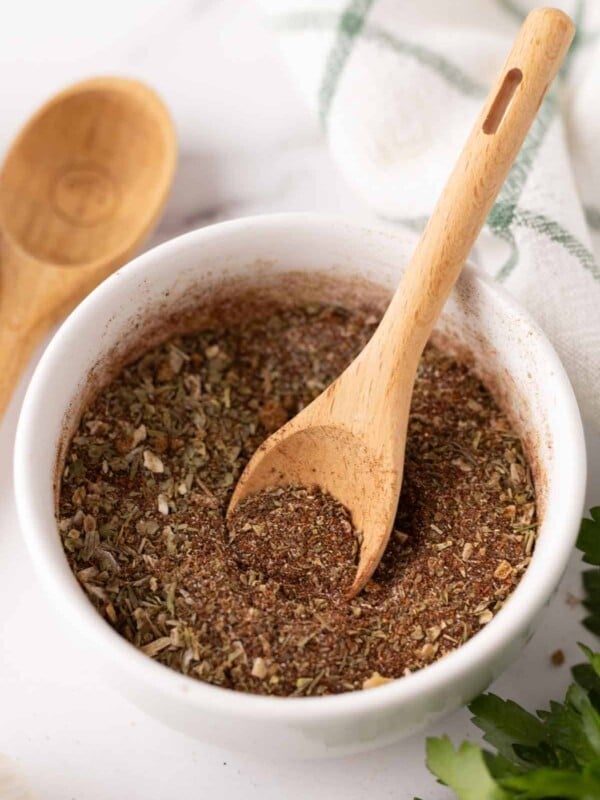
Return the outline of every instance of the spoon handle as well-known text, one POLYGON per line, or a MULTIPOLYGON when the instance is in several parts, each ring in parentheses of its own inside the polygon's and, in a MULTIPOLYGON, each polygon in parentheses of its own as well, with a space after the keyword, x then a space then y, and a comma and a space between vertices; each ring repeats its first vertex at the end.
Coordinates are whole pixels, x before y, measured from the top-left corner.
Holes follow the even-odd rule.
POLYGON ((35 305, 37 277, 34 266, 22 259, 3 241, 0 253, 1 266, 0 275, 0 422, 10 401, 13 391, 40 336, 39 325, 32 325, 32 312, 35 305))
MULTIPOLYGON (((28 259, 4 241, 0 243, 0 423, 9 403, 13 392, 33 352, 51 328, 105 276, 96 269, 82 268, 77 269, 46 266, 28 259)), ((107 275, 110 270, 110 266, 106 270, 107 275)))
POLYGON ((28 260, 3 240, 0 245, 0 423, 5 412, 15 388, 34 350, 55 321, 54 317, 46 312, 47 304, 46 299, 52 294, 47 283, 48 276, 40 265, 28 260))
POLYGON ((491 91, 416 248, 404 277, 374 338, 383 357, 380 364, 400 391, 405 390, 407 379, 412 380, 422 351, 431 331, 533 122, 549 85, 556 75, 574 35, 574 26, 569 17, 557 9, 539 8, 530 13, 523 24, 497 82, 491 91))

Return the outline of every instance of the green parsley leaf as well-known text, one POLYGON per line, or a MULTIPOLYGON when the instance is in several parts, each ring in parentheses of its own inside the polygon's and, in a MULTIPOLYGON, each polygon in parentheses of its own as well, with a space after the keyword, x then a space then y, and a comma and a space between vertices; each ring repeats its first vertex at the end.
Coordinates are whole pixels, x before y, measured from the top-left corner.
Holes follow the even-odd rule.
POLYGON ((503 790, 489 772, 480 747, 464 741, 456 751, 448 737, 427 739, 427 766, 443 783, 452 789, 460 800, 509 800, 510 795, 503 790))
POLYGON ((600 570, 596 569, 583 571, 583 584, 585 595, 584 605, 591 613, 583 621, 584 626, 590 631, 596 635, 600 636, 600 570))
POLYGON ((485 741, 494 746, 501 755, 510 762, 524 765, 528 763, 515 752, 514 745, 518 744, 535 748, 545 739, 545 732, 542 723, 533 715, 526 711, 516 703, 510 700, 504 700, 494 694, 490 693, 476 698, 469 707, 474 716, 472 722, 483 731, 485 741))
POLYGON ((600 507, 596 507, 591 510, 592 519, 584 518, 581 524, 579 536, 577 542, 577 546, 584 554, 584 562, 589 564, 600 565, 600 507))
POLYGON ((595 762, 585 766, 581 772, 570 771, 547 768, 537 769, 524 775, 512 777, 502 781, 502 786, 512 792, 508 797, 517 797, 521 800, 549 800, 554 797, 563 800, 598 800, 600 796, 600 764, 595 762))
POLYGON ((590 663, 583 663, 574 666, 571 670, 574 679, 577 684, 590 693, 594 692, 595 693, 600 694, 600 677, 590 663))

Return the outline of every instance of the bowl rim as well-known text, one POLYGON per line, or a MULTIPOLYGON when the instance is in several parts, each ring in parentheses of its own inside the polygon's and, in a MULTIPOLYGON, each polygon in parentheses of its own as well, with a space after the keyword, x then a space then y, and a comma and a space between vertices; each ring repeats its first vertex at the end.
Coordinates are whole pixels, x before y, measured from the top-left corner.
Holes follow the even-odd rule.
POLYGON ((501 611, 483 629, 456 650, 420 670, 371 691, 354 691, 320 697, 297 698, 256 695, 216 686, 182 674, 149 658, 115 631, 96 611, 72 574, 61 546, 62 563, 57 562, 56 539, 48 535, 49 518, 35 501, 35 483, 28 455, 36 450, 37 429, 44 424, 44 398, 68 352, 69 343, 76 335, 80 320, 95 309, 108 316, 107 308, 115 303, 121 274, 143 274, 149 265, 167 261, 182 249, 197 248, 207 237, 224 236, 249 229, 265 235, 277 228, 295 227, 308 232, 341 235, 341 231, 381 235, 398 240, 414 238, 413 234, 364 224, 337 216, 303 212, 258 215, 219 223, 188 232, 148 250, 108 277, 71 313, 50 342, 34 372, 24 400, 17 427, 14 461, 14 480, 20 527, 39 579, 48 593, 53 596, 61 612, 94 646, 102 659, 113 661, 123 674, 179 704, 183 701, 198 710, 239 718, 302 723, 344 718, 396 707, 436 692, 475 671, 479 664, 504 649, 535 617, 547 601, 563 573, 573 548, 583 507, 586 481, 586 452, 582 422, 575 395, 561 361, 543 331, 513 297, 487 275, 468 264, 463 268, 469 279, 482 284, 495 295, 500 306, 527 324, 530 335, 536 336, 538 353, 552 370, 557 400, 564 406, 563 439, 570 444, 569 464, 563 489, 568 502, 555 504, 556 527, 573 533, 554 542, 545 574, 537 580, 527 580, 528 569, 501 611))

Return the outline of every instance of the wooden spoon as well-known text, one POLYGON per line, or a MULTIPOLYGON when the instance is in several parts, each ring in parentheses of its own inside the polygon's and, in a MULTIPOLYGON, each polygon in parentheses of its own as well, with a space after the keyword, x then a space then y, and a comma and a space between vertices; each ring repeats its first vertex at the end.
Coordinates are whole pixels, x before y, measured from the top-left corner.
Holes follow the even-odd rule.
POLYGON ((30 354, 43 335, 105 277, 133 254, 154 224, 166 200, 176 165, 176 139, 171 119, 161 100, 150 88, 134 80, 107 77, 88 80, 69 87, 46 103, 25 126, 11 147, 0 174, 0 234, 3 242, 0 258, 0 419, 30 354))
MULTIPOLYGON (((243 498, 266 488, 285 485, 318 485, 350 509, 355 527, 363 534, 358 570, 350 594, 354 595, 365 585, 381 559, 394 522, 402 478, 410 402, 419 359, 435 323, 533 121, 549 85, 556 74, 574 34, 574 25, 564 13, 553 9, 537 9, 527 17, 498 80, 488 98, 440 198, 383 319, 369 343, 343 374, 304 410, 264 442, 251 459, 237 485, 229 507, 229 515, 243 498)), ((443 118, 439 127, 443 136, 443 118)))

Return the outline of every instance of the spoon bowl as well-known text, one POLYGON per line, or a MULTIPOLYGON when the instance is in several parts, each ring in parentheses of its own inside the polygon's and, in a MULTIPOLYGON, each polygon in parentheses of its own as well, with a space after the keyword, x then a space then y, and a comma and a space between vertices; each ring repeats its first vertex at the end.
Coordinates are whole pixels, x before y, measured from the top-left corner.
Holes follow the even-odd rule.
POLYGON ((12 145, 0 175, 0 223, 4 237, 25 255, 45 265, 60 267, 96 267, 125 260, 154 222, 171 181, 174 163, 169 119, 161 101, 148 87, 136 81, 118 78, 96 78, 76 84, 56 96, 33 116, 12 145))
POLYGON ((0 174, 0 418, 29 356, 43 335, 105 277, 130 258, 149 233, 165 203, 174 174, 176 159, 176 140, 171 118, 159 97, 141 82, 122 78, 102 77, 79 82, 55 96, 30 119, 10 148, 0 174))
MULTIPOLYGON (((382 530, 392 530, 401 482, 401 472, 387 450, 373 446, 349 426, 342 423, 321 424, 318 419, 312 424, 313 413, 318 415, 320 402, 335 403, 331 386, 321 397, 317 405, 311 404, 260 446, 252 458, 252 467, 247 479, 239 482, 231 499, 230 509, 234 509, 243 499, 266 489, 287 485, 308 486, 318 485, 352 511, 353 524, 362 537, 361 560, 350 593, 355 593, 365 574, 371 575, 382 555, 386 542, 377 534, 382 530)), ((383 432, 387 422, 379 420, 383 432)))

